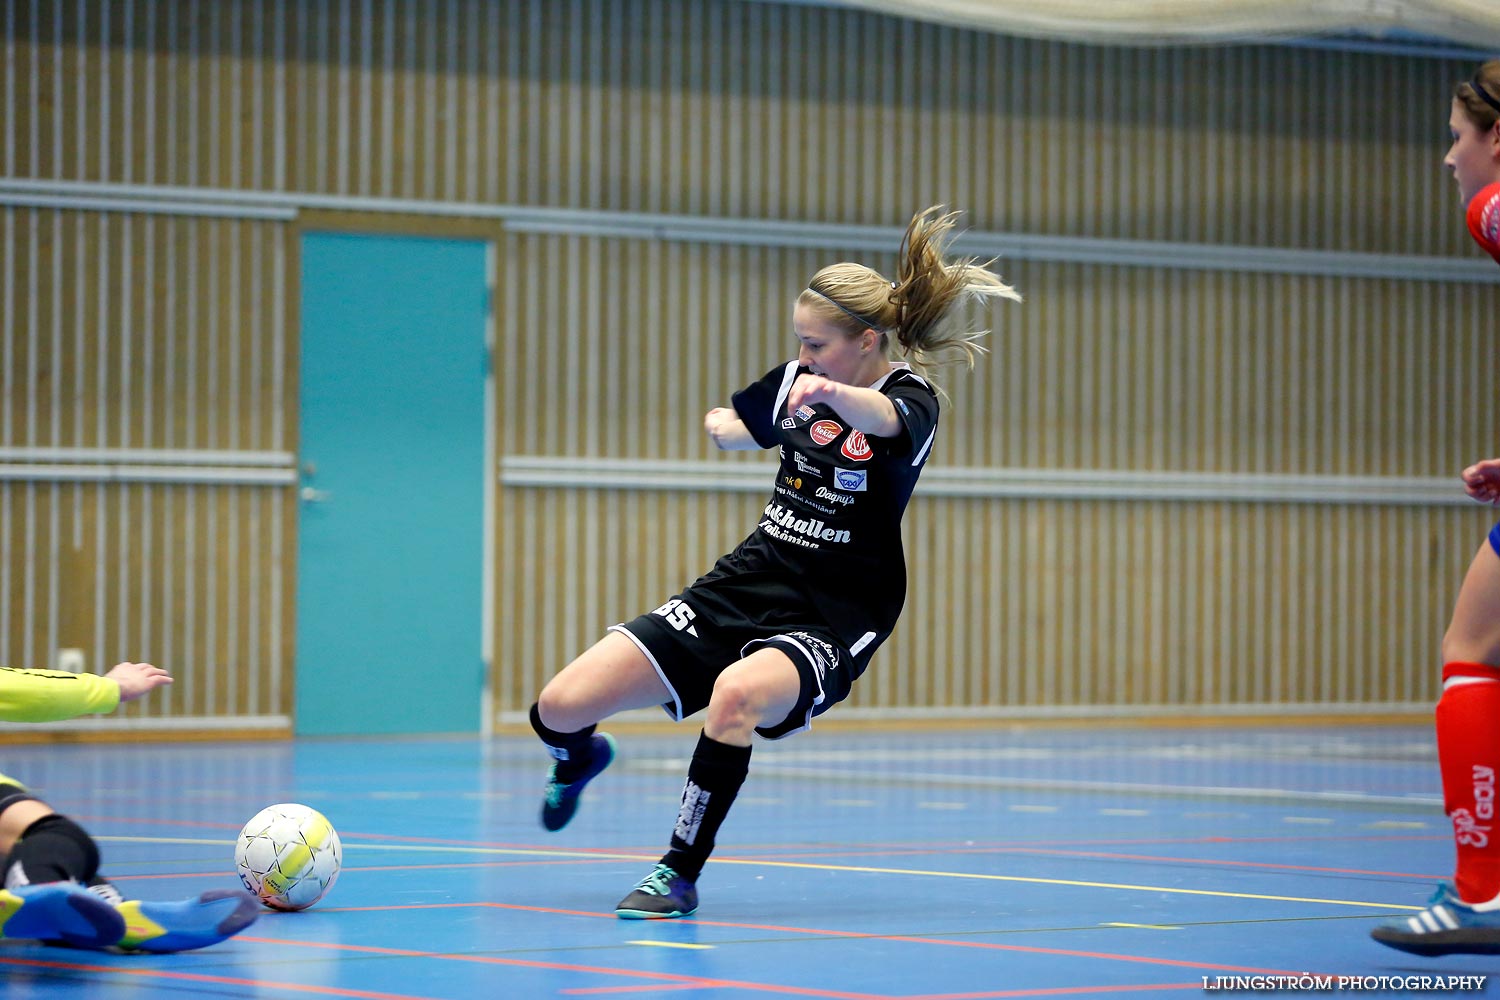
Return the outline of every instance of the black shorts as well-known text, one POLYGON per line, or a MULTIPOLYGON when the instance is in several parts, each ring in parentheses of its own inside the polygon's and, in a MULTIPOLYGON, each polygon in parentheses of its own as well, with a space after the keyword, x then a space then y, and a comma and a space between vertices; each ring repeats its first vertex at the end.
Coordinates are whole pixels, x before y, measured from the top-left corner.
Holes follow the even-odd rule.
POLYGON ((827 624, 808 614, 803 596, 779 592, 764 581, 710 581, 706 578, 657 609, 625 623, 610 627, 633 641, 645 653, 672 696, 661 707, 677 722, 707 707, 716 680, 723 670, 760 647, 773 646, 787 655, 798 671, 801 685, 798 701, 786 718, 771 726, 757 728, 756 732, 766 739, 779 739, 811 728, 811 720, 847 697, 854 680, 862 673, 879 642, 874 633, 866 633, 856 652, 844 645, 827 624), (732 605, 725 602, 731 591, 736 600, 732 605))

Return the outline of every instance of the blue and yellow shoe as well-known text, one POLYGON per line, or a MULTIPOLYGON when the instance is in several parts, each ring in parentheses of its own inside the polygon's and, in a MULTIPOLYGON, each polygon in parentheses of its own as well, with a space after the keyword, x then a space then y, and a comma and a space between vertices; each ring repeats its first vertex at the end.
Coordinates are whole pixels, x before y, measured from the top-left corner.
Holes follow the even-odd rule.
POLYGON ((99 948, 115 944, 126 931, 126 922, 123 915, 107 902, 72 882, 54 882, 0 889, 0 937, 60 942, 86 948, 99 948))
POLYGON ((224 889, 208 891, 193 899, 168 902, 123 899, 115 887, 106 882, 90 886, 90 892, 111 903, 125 923, 122 934, 112 943, 122 949, 158 953, 184 951, 213 945, 238 933, 253 923, 263 909, 260 901, 245 891, 224 889))

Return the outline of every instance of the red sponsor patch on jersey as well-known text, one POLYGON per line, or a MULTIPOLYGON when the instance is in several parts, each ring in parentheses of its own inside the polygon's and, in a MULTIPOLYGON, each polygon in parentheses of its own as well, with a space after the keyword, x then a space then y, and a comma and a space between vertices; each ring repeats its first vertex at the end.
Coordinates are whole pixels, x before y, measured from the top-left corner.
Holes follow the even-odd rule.
POLYGON ((868 461, 872 456, 873 452, 865 436, 861 431, 854 430, 844 442, 840 450, 843 455, 854 461, 868 461))
POLYGON ((1469 230, 1476 242, 1500 263, 1500 183, 1492 184, 1481 190, 1471 202, 1466 213, 1469 230))
POLYGON ((813 442, 819 446, 827 445, 837 438, 843 430, 842 426, 834 421, 825 419, 815 422, 809 429, 809 433, 813 442))

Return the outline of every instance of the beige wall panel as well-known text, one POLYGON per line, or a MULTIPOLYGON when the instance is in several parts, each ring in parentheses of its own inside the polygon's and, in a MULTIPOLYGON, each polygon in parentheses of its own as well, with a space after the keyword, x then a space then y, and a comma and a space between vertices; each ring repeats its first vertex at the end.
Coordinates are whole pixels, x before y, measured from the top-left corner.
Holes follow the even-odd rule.
MULTIPOLYGON (((975 318, 990 325, 989 352, 973 370, 938 374, 950 394, 934 459, 945 465, 1360 476, 1450 476, 1492 447, 1497 402, 1478 374, 1498 349, 1493 286, 1055 264, 1001 262, 1000 268, 1027 296, 1025 304, 1001 304, 975 318)), ((500 394, 502 454, 698 459, 714 453, 700 426, 702 413, 795 352, 789 312, 796 294, 818 266, 849 255, 890 272, 894 263, 885 255, 515 235, 500 241, 499 349, 507 371, 527 371, 500 394)))
MULTIPOLYGON (((905 618, 852 704, 871 710, 1056 707, 1419 702, 1434 695, 1436 645, 1463 570, 1489 523, 1483 509, 1319 504, 1028 501, 925 498, 919 493, 906 525, 913 597, 905 618)), ((1022 262, 1003 270, 1029 295, 1026 304, 995 309, 990 353, 973 372, 948 376, 952 395, 932 467, 1081 468, 1332 476, 1448 476, 1488 448, 1494 404, 1471 371, 1495 352, 1489 287, 1022 262)), ((540 372, 501 400, 503 454, 696 460, 715 457, 700 430, 701 412, 787 356, 792 345, 782 311, 808 275, 837 253, 535 236, 502 239, 500 335, 507 368, 540 372)), ((539 621, 541 638, 504 634, 497 661, 561 664, 595 639, 604 625, 648 610, 700 573, 753 526, 764 496, 709 494, 682 508, 659 494, 508 489, 502 505, 500 571, 504 583, 499 621, 539 621), (676 532, 658 544, 662 517, 676 532)), ((521 710, 551 671, 529 668, 508 686, 521 710)), ((725 455, 722 462, 768 462, 764 456, 725 455)), ((858 256, 889 269, 880 254, 858 256)))
MULTIPOLYGON (((290 451, 295 408, 290 405, 285 294, 288 261, 281 224, 154 215, 6 208, 0 212, 6 298, 0 447, 50 451, 54 449, 264 451, 290 451)), ((0 662, 50 667, 60 648, 82 648, 89 669, 104 669, 121 659, 153 660, 178 677, 166 696, 121 709, 123 717, 160 720, 284 715, 290 711, 294 507, 286 487, 76 482, 40 471, 35 479, 0 482, 0 536, 6 539, 0 599, 7 611, 0 633, 0 662)))
POLYGON ((1104 48, 976 33, 835 8, 757 3, 547 2, 194 3, 140 0, 104 5, 41 0, 6 7, 3 175, 746 217, 894 224, 931 201, 960 204, 984 230, 1411 253, 1463 253, 1463 233, 1432 221, 1456 210, 1451 182, 1439 165, 1448 94, 1471 68, 1457 61, 1265 46, 1152 49, 1104 48), (1351 97, 1379 114, 1352 114, 1351 97))
MULTIPOLYGON (((1488 530, 1489 515, 1478 510, 1294 505, 1008 501, 917 497, 904 525, 911 584, 904 617, 849 701, 850 707, 887 714, 926 710, 991 713, 1025 710, 1192 709, 1207 706, 1414 704, 1436 697, 1440 664, 1436 644, 1467 561, 1488 530)), ((755 524, 763 497, 717 494, 711 502, 659 492, 514 490, 506 506, 518 508, 516 530, 504 530, 501 620, 524 625, 499 631, 497 656, 521 665, 499 696, 512 711, 523 710, 549 676, 613 624, 650 610, 705 570, 755 524)))
MULTIPOLYGON (((1470 257, 1451 181, 1439 165, 1449 88, 1472 68, 1460 62, 1266 46, 1169 50, 1100 48, 977 34, 830 7, 658 0, 247 3, 35 1, 0 4, 0 177, 895 226, 927 203, 952 202, 982 231, 1470 257)), ((908 522, 912 603, 853 704, 868 710, 1428 701, 1435 692, 1433 652, 1462 570, 1488 523, 1486 511, 1456 508, 917 497, 908 522)), ((956 376, 933 466, 1321 475, 1446 476, 1494 449, 1495 286, 1141 267, 1001 261, 1028 302, 993 310, 991 356, 956 376)), ((12 207, 0 209, 0 446, 295 450, 297 229, 285 223, 12 207)), ((892 254, 507 233, 495 226, 499 454, 765 463, 764 456, 716 456, 701 431, 702 411, 791 354, 790 301, 817 266, 850 256, 889 271, 892 254)), ((0 485, 0 659, 47 660, 81 631, 93 658, 151 654, 193 669, 153 711, 193 716, 289 710, 294 502, 283 488, 60 484, 44 480, 0 485)), ((518 712, 553 671, 615 621, 650 609, 704 570, 754 524, 763 495, 502 488, 496 530, 498 708, 518 712)))
POLYGON ((289 448, 285 300, 287 258, 281 224, 144 215, 0 208, 0 243, 7 252, 6 352, 0 360, 6 387, 0 421, 6 446, 276 450, 289 448))
POLYGON ((59 648, 83 649, 88 670, 103 670, 122 659, 145 660, 169 667, 177 680, 152 698, 121 708, 121 717, 147 719, 288 715, 292 704, 286 674, 290 666, 293 615, 289 588, 294 510, 289 491, 254 487, 48 482, 0 482, 0 532, 6 554, 0 584, 6 615, 1 662, 21 666, 53 666, 59 648))

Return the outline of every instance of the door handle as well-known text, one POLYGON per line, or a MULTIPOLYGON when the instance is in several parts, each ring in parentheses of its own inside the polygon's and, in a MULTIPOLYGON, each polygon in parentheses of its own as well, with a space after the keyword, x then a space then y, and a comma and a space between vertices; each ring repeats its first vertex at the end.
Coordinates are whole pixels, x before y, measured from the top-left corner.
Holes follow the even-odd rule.
POLYGON ((299 492, 299 496, 301 500, 307 503, 325 503, 330 499, 331 495, 328 491, 319 489, 309 486, 302 486, 299 492))

